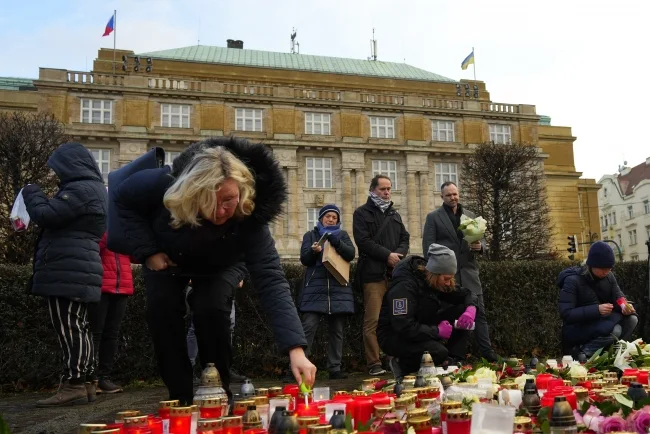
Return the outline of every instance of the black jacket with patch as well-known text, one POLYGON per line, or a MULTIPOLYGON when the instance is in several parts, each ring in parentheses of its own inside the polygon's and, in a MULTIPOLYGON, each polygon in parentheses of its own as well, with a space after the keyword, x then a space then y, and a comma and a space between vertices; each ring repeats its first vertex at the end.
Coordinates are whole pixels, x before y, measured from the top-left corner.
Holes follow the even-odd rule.
POLYGON ((105 221, 107 210, 107 195, 102 176, 92 154, 80 143, 67 143, 58 147, 48 160, 48 166, 53 169, 60 181, 58 192, 50 200, 37 185, 28 185, 22 191, 29 218, 42 229, 36 247, 33 266, 34 271, 31 288, 33 295, 63 297, 82 302, 96 302, 100 300, 103 273, 103 269, 99 253, 99 243, 105 231, 105 221))
MULTIPOLYGON (((298 346, 307 346, 301 324, 268 225, 281 214, 282 206, 287 197, 287 188, 281 169, 270 148, 262 144, 253 144, 244 139, 230 138, 211 138, 191 145, 175 159, 171 173, 168 168, 141 170, 120 183, 115 196, 116 207, 122 233, 114 240, 126 240, 119 245, 109 244, 111 250, 133 256, 142 262, 155 253, 164 252, 177 264, 184 273, 197 275, 218 274, 227 269, 237 268, 236 263, 245 263, 281 350, 285 351, 298 346), (245 163, 255 176, 256 195, 254 212, 242 220, 232 219, 225 224, 218 226, 204 220, 199 227, 184 226, 176 230, 170 226, 171 214, 163 205, 163 197, 166 191, 195 155, 204 147, 214 147, 223 146, 245 163)), ((239 273, 230 273, 234 288, 240 279, 239 273)))
POLYGON ((412 256, 398 263, 394 270, 392 282, 388 291, 383 298, 377 329, 377 337, 381 343, 389 334, 396 333, 405 341, 416 342, 438 339, 438 325, 440 321, 437 313, 452 306, 477 306, 477 297, 468 289, 457 286, 454 291, 446 293, 435 290, 429 286, 425 280, 423 271, 418 270, 419 265, 426 265, 426 261, 423 257, 412 256))

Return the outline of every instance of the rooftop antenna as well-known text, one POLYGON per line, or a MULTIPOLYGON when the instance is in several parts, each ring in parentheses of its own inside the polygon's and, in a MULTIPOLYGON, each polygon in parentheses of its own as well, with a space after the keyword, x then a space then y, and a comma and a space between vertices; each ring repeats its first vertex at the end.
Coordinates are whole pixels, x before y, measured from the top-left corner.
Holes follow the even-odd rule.
POLYGON ((296 41, 297 31, 295 28, 292 28, 290 47, 290 50, 291 54, 299 54, 299 42, 296 41))
POLYGON ((377 61, 377 41, 375 38, 375 30, 373 27, 373 37, 371 41, 370 42, 371 52, 371 56, 367 59, 370 60, 377 61))
POLYGON ((198 22, 197 39, 197 46, 200 45, 200 33, 201 21, 201 17, 199 13, 198 22))

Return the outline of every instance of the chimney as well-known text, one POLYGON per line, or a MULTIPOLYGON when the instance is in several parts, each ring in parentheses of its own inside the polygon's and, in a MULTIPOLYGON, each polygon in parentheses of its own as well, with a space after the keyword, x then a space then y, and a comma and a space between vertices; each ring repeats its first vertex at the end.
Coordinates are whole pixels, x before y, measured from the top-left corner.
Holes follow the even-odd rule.
POLYGON ((237 40, 229 39, 227 41, 227 48, 243 49, 243 44, 245 43, 241 40, 237 40))

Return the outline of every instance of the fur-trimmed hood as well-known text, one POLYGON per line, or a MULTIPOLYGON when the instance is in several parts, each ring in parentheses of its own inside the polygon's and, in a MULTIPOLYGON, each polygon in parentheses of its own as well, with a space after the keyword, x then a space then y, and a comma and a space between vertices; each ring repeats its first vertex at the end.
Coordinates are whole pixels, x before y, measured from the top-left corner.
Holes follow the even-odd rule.
POLYGON ((288 190, 282 170, 271 149, 262 143, 252 143, 246 139, 231 137, 214 137, 192 144, 173 161, 172 176, 177 178, 189 163, 197 152, 206 147, 223 147, 235 155, 250 169, 254 176, 256 194, 254 211, 250 217, 263 224, 268 224, 280 216, 282 212, 282 207, 288 197, 288 190))

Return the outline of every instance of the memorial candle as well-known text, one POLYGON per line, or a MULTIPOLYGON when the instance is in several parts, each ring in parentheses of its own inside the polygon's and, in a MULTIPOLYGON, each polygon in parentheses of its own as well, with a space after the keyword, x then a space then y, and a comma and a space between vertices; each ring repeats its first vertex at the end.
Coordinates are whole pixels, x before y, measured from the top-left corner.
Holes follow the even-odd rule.
POLYGON ((177 434, 190 434, 191 427, 192 411, 192 407, 172 407, 170 410, 170 418, 169 427, 170 433, 177 434))

